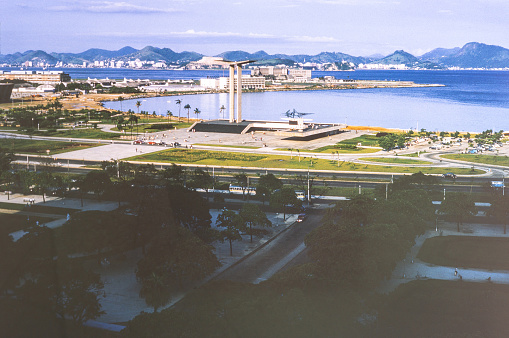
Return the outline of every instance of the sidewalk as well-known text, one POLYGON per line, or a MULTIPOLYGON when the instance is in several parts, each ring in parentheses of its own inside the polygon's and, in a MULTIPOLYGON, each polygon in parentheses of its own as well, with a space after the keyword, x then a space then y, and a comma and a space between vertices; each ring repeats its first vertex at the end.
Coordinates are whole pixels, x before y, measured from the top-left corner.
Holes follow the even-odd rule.
POLYGON ((471 282, 487 282, 489 277, 493 283, 509 284, 509 271, 498 271, 482 269, 459 269, 456 277, 454 267, 439 266, 423 262, 416 258, 419 251, 426 239, 438 236, 462 236, 495 237, 509 237, 509 234, 503 234, 503 228, 499 225, 469 224, 463 224, 461 233, 456 231, 456 224, 452 223, 444 223, 438 226, 438 231, 433 230, 429 230, 424 234, 416 238, 416 242, 404 259, 398 263, 394 270, 390 279, 383 282, 378 288, 378 292, 387 294, 395 290, 399 285, 419 279, 460 280, 460 275, 463 276, 461 280, 471 282))

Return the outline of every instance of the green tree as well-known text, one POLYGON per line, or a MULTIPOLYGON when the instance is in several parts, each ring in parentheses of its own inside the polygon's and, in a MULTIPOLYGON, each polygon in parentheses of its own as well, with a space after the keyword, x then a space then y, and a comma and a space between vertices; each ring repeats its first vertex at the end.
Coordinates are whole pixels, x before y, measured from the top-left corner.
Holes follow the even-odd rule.
POLYGON ((194 113, 196 115, 197 119, 198 117, 201 112, 198 108, 195 108, 194 113))
POLYGON ((504 228, 504 235, 507 231, 507 225, 509 221, 509 196, 494 196, 490 203, 490 207, 488 210, 488 215, 494 218, 499 224, 503 224, 504 228))
POLYGON ((166 304, 171 298, 171 293, 176 291, 181 288, 186 284, 201 280, 210 274, 221 265, 220 264, 213 252, 213 247, 206 244, 186 229, 178 226, 169 225, 153 240, 151 245, 144 256, 137 264, 136 275, 143 285, 139 295, 145 298, 148 305, 153 306, 155 311, 160 307, 166 304))
POLYGON ((268 219, 265 213, 261 211, 257 204, 245 203, 239 213, 239 214, 245 224, 249 226, 250 241, 252 244, 253 238, 253 226, 267 227, 271 227, 272 223, 268 219))
POLYGON ((240 173, 238 174, 234 174, 235 184, 242 188, 243 198, 244 200, 245 198, 246 192, 248 188, 248 176, 244 173, 240 173))
POLYGON ((262 186, 268 189, 271 195, 275 190, 281 189, 284 186, 281 180, 277 178, 274 174, 270 173, 269 174, 263 175, 260 176, 257 184, 258 188, 262 186))
POLYGON ((92 191, 100 197, 103 195, 106 190, 110 188, 111 184, 111 179, 105 171, 91 171, 86 174, 83 180, 82 185, 82 189, 85 191, 92 191))
POLYGON ((284 220, 286 220, 287 211, 289 207, 295 208, 299 208, 302 206, 302 202, 298 199, 295 193, 294 189, 285 187, 275 192, 271 195, 270 202, 270 206, 274 209, 281 212, 282 211, 284 215, 284 220))
POLYGON ((175 102, 178 106, 179 104, 179 114, 178 116, 180 122, 181 114, 181 107, 182 101, 180 99, 176 99, 178 100, 175 100, 175 102))
POLYGON ((380 147, 381 147, 385 150, 390 150, 394 148, 396 144, 396 138, 394 134, 388 134, 388 135, 381 137, 379 141, 378 142, 380 147))
POLYGON ((189 114, 191 107, 189 104, 186 104, 184 107, 184 109, 187 109, 187 121, 189 124, 189 114))
POLYGON ((463 193, 450 193, 447 197, 441 204, 440 208, 440 212, 445 214, 452 218, 457 224, 457 231, 460 232, 460 227, 463 223, 467 217, 475 215, 477 212, 477 208, 475 207, 475 203, 471 195, 463 193))
POLYGON ((242 240, 241 233, 246 230, 245 224, 241 217, 236 213, 234 211, 225 209, 222 213, 217 216, 216 225, 225 229, 221 231, 221 235, 223 239, 227 239, 229 241, 230 251, 230 256, 233 256, 232 242, 235 240, 242 240))
POLYGON ((117 100, 118 102, 119 100, 120 104, 121 109, 119 110, 123 111, 122 107, 122 103, 124 100, 125 99, 121 96, 119 96, 117 100))

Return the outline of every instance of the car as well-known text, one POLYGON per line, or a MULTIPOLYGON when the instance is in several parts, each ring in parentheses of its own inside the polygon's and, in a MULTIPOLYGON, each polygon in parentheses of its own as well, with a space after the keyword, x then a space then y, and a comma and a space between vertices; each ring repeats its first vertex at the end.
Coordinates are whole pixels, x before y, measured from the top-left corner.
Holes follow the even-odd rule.
POLYGON ((299 214, 297 220, 297 222, 301 222, 305 220, 307 217, 307 215, 303 213, 301 214, 299 214))
POLYGON ((133 140, 133 145, 142 144, 143 144, 143 141, 141 140, 135 140, 134 142, 133 140))
POLYGON ((453 173, 446 173, 441 176, 444 178, 456 178, 457 176, 453 173))
POLYGON ((147 144, 150 145, 155 145, 158 144, 154 141, 148 141, 147 144))

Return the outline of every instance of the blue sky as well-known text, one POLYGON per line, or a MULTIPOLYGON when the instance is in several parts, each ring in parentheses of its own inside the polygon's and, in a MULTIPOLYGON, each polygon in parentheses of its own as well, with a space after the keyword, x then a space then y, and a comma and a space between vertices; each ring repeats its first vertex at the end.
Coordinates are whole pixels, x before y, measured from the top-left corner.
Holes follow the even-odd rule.
POLYGON ((509 47, 508 20, 509 0, 407 0, 394 1, 376 0, 154 0, 95 1, 75 0, 71 1, 57 0, 0 0, 1 54, 40 49, 49 52, 81 52, 91 48, 114 50, 127 46, 142 48, 148 45, 171 48, 175 51, 194 51, 207 55, 214 55, 227 50, 244 50, 250 52, 264 50, 269 53, 314 54, 324 51, 346 53, 358 56, 366 56, 377 53, 389 54, 400 48, 417 56, 438 47, 450 48, 462 46, 473 41, 509 47))

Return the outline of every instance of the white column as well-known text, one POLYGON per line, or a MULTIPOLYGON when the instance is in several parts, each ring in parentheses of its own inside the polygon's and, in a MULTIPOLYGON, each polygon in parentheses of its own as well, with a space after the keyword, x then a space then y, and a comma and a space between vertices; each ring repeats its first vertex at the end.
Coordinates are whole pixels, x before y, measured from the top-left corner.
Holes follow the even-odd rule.
POLYGON ((239 123, 242 121, 242 101, 241 97, 242 93, 242 67, 239 63, 239 65, 237 65, 237 117, 236 122, 239 123))
POLYGON ((232 123, 234 122, 235 114, 234 106, 235 102, 234 91, 235 91, 234 82, 235 76, 234 78, 235 65, 230 63, 229 68, 229 122, 232 123))

